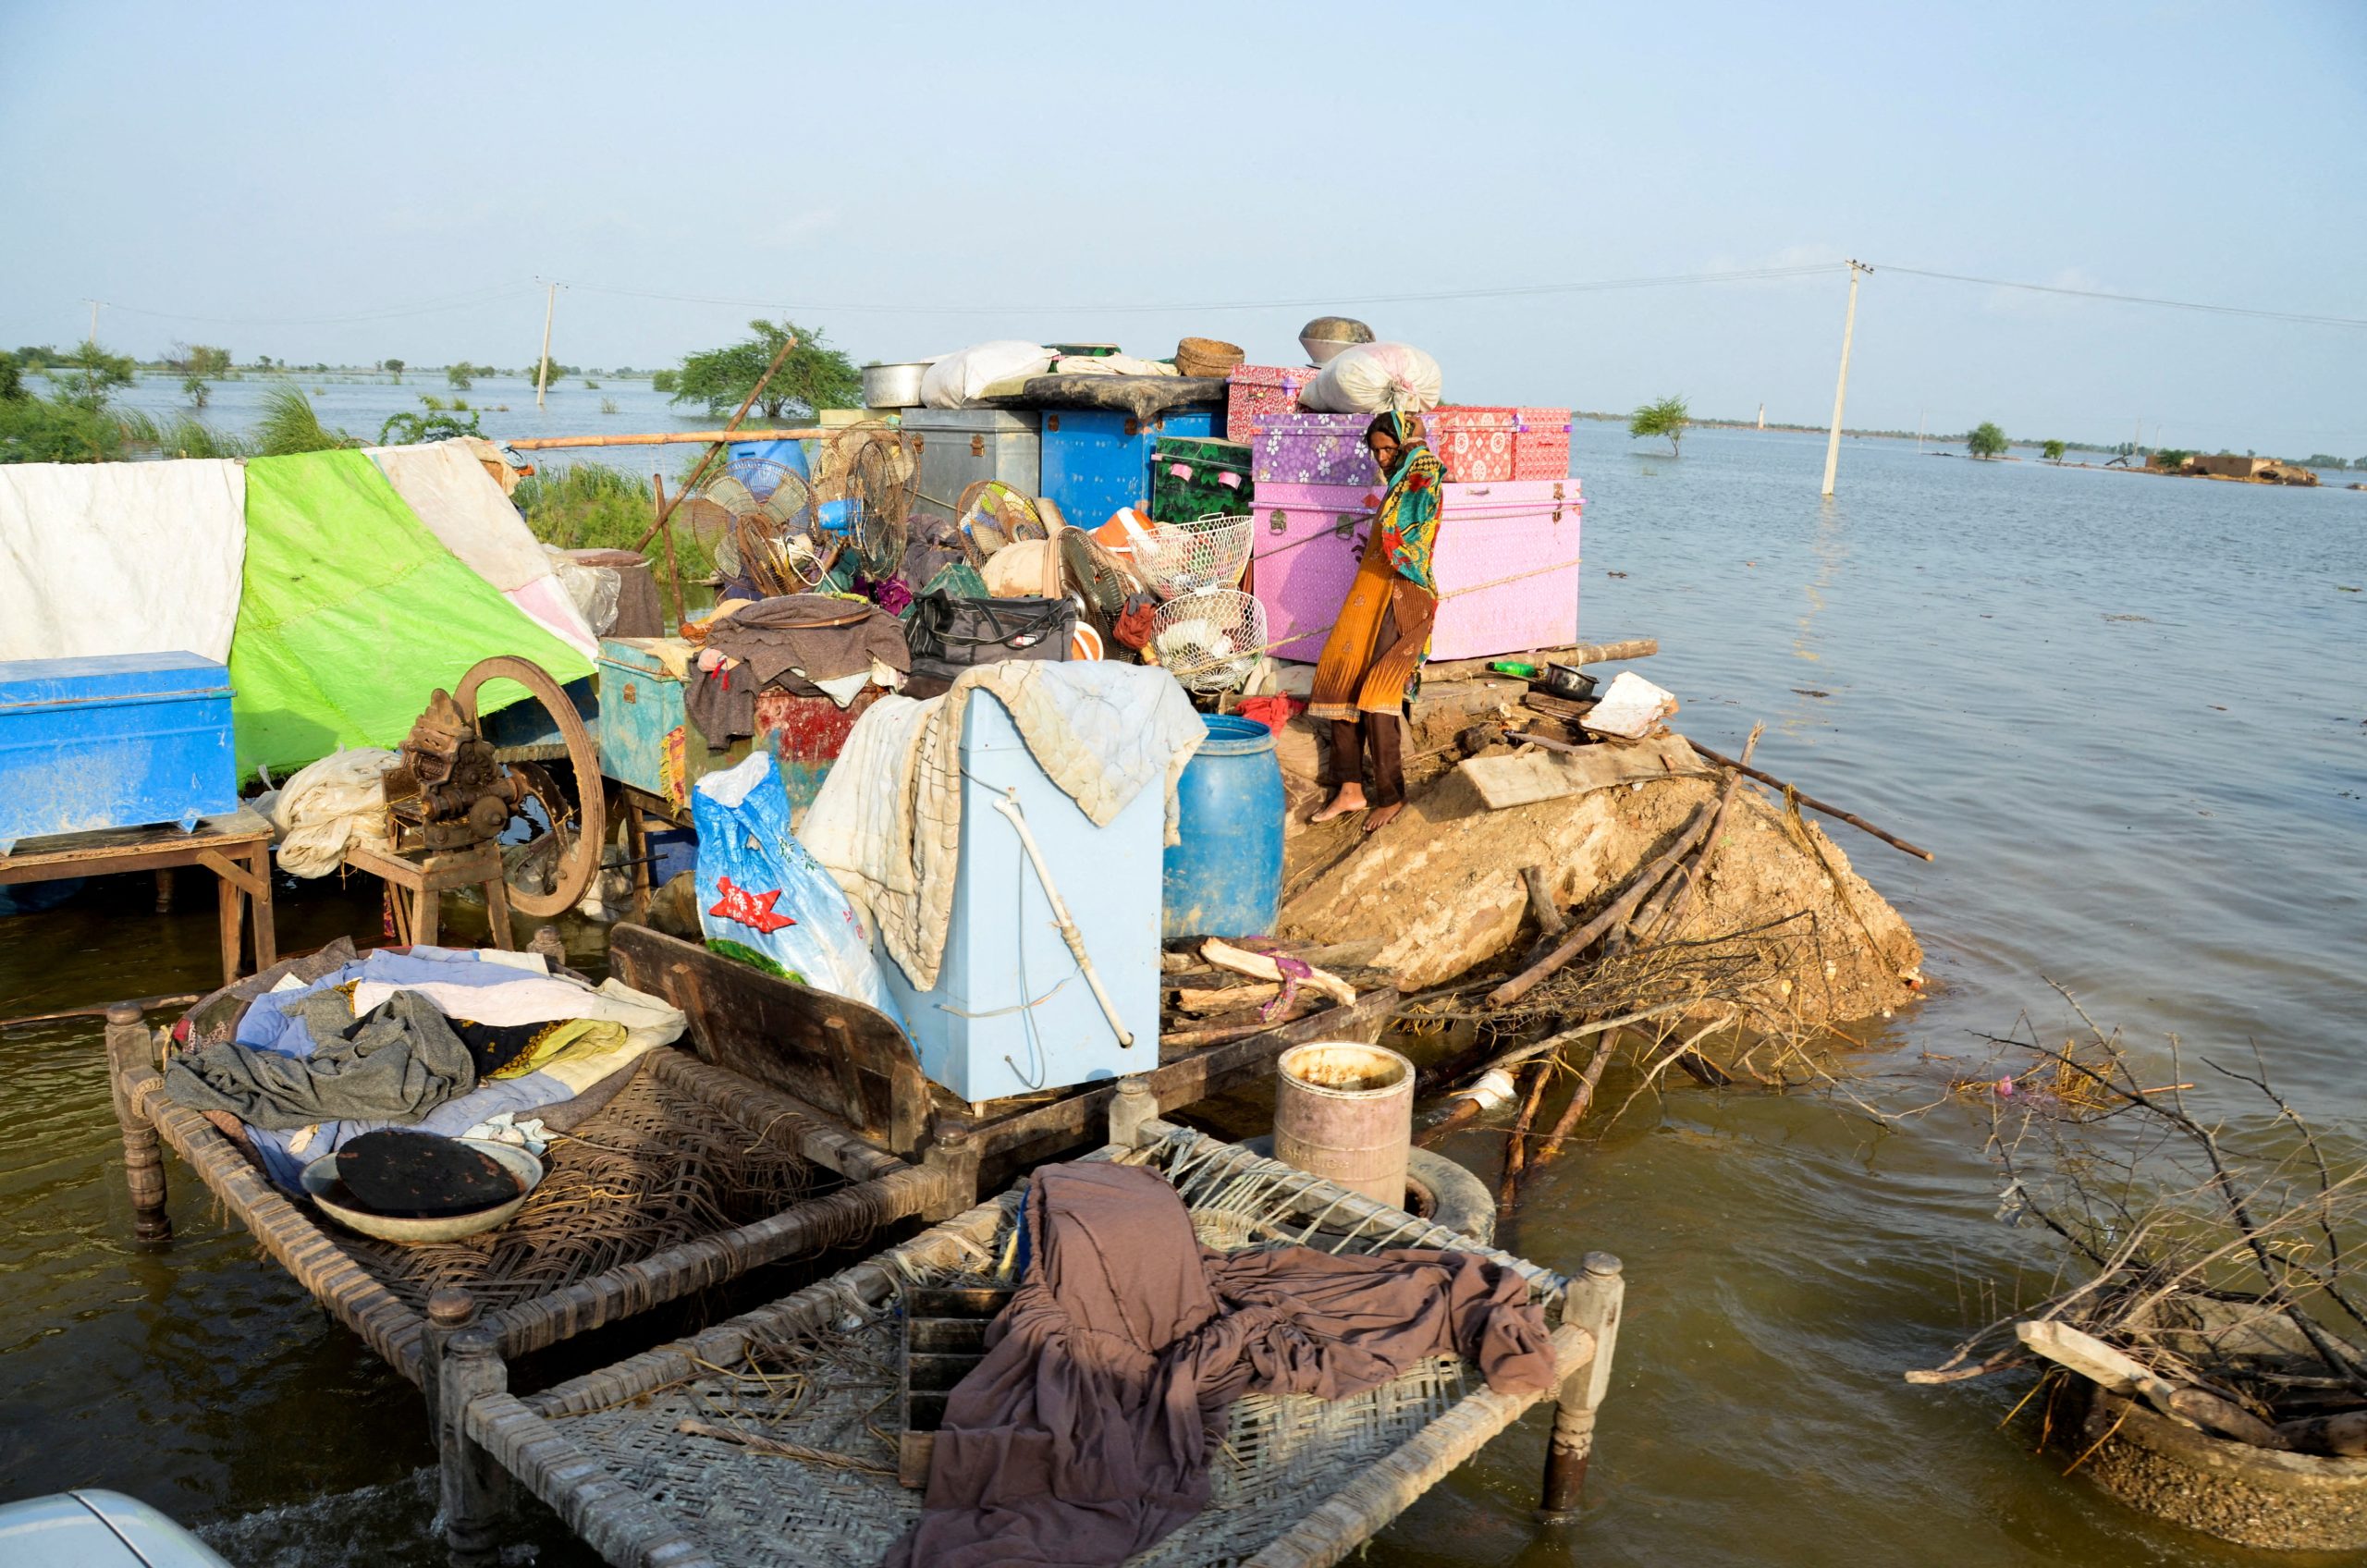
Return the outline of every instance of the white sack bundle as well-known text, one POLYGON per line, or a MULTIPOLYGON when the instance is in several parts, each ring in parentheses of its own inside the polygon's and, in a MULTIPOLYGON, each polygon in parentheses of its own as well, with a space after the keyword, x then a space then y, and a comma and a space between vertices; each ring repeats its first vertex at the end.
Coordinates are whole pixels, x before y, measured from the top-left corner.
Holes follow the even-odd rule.
POLYGON ((960 409, 971 406, 996 382, 1044 374, 1051 366, 1052 353, 1040 344, 1017 340, 997 340, 966 348, 934 361, 924 374, 921 394, 925 406, 939 409, 960 409))
POLYGON ((1442 398, 1442 377, 1438 362, 1425 352, 1403 343, 1385 342, 1360 345, 1340 351, 1300 393, 1301 406, 1315 411, 1340 413, 1377 413, 1391 410, 1419 413, 1437 406, 1442 398))

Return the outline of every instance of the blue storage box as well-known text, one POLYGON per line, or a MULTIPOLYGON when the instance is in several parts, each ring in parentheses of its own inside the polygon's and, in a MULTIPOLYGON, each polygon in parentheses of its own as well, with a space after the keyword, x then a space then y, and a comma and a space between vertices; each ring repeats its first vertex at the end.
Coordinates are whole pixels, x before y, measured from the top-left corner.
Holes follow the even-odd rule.
POLYGON ((1039 495, 1057 503, 1069 524, 1090 530, 1107 522, 1115 512, 1129 508, 1148 509, 1154 445, 1159 436, 1208 437, 1220 434, 1222 410, 1181 410, 1143 420, 1116 410, 1047 410, 1043 414, 1039 495))
POLYGON ((918 990, 882 948, 881 967, 928 1077, 973 1103, 1156 1069, 1159 1060, 1163 791, 1145 789, 1105 827, 1098 827, 1038 766, 1000 702, 987 692, 972 692, 963 729, 961 839, 951 916, 936 986, 918 990), (993 805, 1012 787, 1100 978, 1134 1043, 1122 1047, 1054 921, 1049 899, 1012 822, 993 805))
POLYGON ((170 823, 190 831, 202 819, 239 809, 230 685, 226 666, 190 653, 176 652, 0 663, 0 854, 20 840, 59 834, 170 823))

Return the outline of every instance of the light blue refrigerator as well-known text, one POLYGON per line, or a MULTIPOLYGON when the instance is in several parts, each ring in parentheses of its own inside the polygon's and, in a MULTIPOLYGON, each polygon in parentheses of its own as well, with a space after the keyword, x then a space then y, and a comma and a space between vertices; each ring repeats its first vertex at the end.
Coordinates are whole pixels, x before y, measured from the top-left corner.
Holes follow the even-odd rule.
POLYGON ((927 1076, 973 1103, 1152 1070, 1158 1067, 1164 799, 1157 784, 1144 790, 1106 827, 1098 827, 1038 766, 1000 702, 987 692, 971 692, 962 748, 963 798, 957 879, 947 940, 936 986, 919 991, 883 949, 882 967, 927 1076), (1122 1046, 1058 926, 1049 900, 1012 824, 994 804, 1014 788, 1023 815, 1132 1045, 1122 1046))

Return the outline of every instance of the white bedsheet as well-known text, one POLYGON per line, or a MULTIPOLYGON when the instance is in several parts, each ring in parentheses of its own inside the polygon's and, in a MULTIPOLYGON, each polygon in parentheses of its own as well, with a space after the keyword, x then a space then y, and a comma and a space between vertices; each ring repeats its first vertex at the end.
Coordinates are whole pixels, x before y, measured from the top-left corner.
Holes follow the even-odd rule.
POLYGON ((0 661, 183 651, 227 662, 239 612, 245 544, 243 468, 232 459, 187 459, 155 462, 82 464, 0 464, 0 661))

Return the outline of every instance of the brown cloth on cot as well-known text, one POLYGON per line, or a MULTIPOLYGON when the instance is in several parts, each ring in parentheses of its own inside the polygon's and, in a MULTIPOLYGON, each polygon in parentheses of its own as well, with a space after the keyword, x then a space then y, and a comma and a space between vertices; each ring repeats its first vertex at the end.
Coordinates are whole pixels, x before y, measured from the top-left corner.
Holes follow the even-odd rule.
POLYGON ((888 1555, 889 1568, 1070 1568, 1119 1563, 1185 1525, 1208 1503, 1209 1456, 1225 1437, 1227 1409, 1246 1392, 1294 1392, 1335 1399, 1381 1385, 1429 1356, 1455 1354, 1478 1364, 1494 1390, 1535 1394, 1555 1385, 1555 1363, 1544 1314, 1519 1276, 1471 1255, 1413 1249, 1345 1256, 1301 1247, 1225 1254, 1200 1247, 1181 1198, 1158 1172, 1100 1162, 1039 1168, 1024 1202, 1031 1255, 1026 1280, 991 1329, 989 1353, 952 1392, 933 1451, 922 1521, 888 1555))

